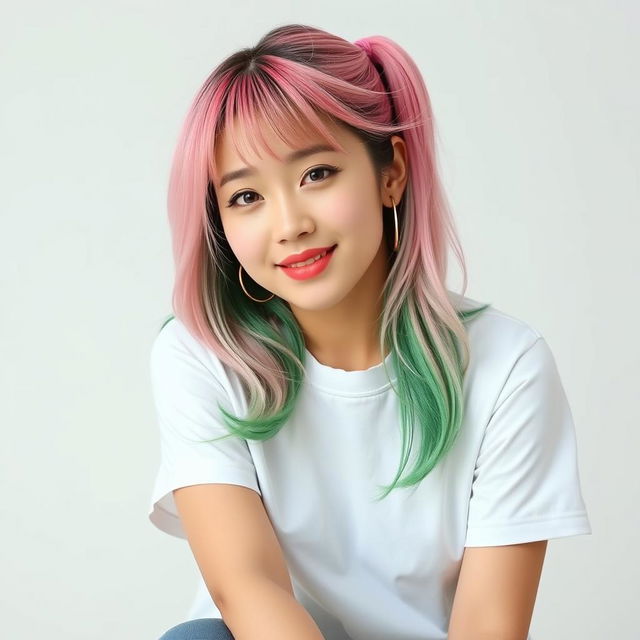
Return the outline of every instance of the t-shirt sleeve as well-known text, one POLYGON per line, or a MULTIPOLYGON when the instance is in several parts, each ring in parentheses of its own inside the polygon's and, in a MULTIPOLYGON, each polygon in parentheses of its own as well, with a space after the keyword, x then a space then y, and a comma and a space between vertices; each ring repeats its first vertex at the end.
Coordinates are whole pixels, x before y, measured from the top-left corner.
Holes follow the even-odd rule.
POLYGON ((498 397, 483 437, 475 467, 470 500, 465 546, 497 546, 592 533, 581 491, 578 465, 576 436, 572 415, 552 352, 543 336, 539 338, 516 360, 498 397))
POLYGON ((172 491, 177 488, 198 484, 223 483, 247 486, 261 495, 253 461, 246 440, 233 436, 213 442, 204 441, 229 434, 218 408, 218 401, 228 412, 233 413, 229 400, 229 394, 203 356, 203 348, 176 319, 163 327, 152 345, 150 356, 150 380, 160 439, 160 463, 155 480, 148 511, 149 520, 161 530, 177 537, 187 538, 175 506, 172 491))

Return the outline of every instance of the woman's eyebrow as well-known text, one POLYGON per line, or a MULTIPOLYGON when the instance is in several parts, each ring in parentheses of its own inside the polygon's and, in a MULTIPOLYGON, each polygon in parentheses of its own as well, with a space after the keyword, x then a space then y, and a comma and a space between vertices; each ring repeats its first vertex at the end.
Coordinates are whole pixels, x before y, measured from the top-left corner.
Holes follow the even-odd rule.
MULTIPOLYGON (((314 154, 327 151, 338 151, 338 149, 328 144, 318 144, 292 152, 285 158, 288 163, 293 162, 314 154)), ((256 170, 252 167, 247 167, 230 172, 224 175, 220 182, 220 187, 224 186, 227 182, 254 174, 256 170)))

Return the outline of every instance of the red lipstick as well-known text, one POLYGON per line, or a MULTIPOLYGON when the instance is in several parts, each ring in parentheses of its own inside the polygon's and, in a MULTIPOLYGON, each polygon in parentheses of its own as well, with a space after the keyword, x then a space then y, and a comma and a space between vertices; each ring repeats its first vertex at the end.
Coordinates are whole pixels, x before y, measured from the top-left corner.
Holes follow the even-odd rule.
POLYGON ((292 263, 301 262, 318 255, 326 251, 335 247, 335 245, 330 246, 315 248, 308 249, 298 254, 292 254, 290 255, 279 263, 277 263, 277 266, 288 266, 292 264, 292 263))
POLYGON ((320 274, 328 266, 337 245, 329 247, 316 249, 311 249, 301 253, 290 256, 282 263, 277 265, 282 269, 284 273, 293 279, 298 280, 305 280, 320 274), (308 265, 295 267, 286 265, 306 260, 321 254, 326 251, 325 255, 308 265))

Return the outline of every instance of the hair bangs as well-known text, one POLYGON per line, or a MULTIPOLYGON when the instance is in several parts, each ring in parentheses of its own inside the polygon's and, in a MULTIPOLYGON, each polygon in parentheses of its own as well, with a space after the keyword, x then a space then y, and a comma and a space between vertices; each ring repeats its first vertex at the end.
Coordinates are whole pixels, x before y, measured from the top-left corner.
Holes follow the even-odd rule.
MULTIPOLYGON (((293 149, 299 149, 312 142, 324 142, 344 152, 344 148, 332 133, 329 123, 335 121, 332 115, 318 107, 317 103, 302 95, 294 88, 295 96, 287 95, 269 74, 261 74, 247 75, 237 81, 230 89, 223 113, 224 119, 214 138, 214 143, 224 133, 228 133, 230 142, 235 152, 248 167, 251 155, 262 160, 266 154, 280 161, 285 159, 277 155, 267 139, 268 133, 272 133, 286 145, 293 149)), ((218 175, 214 152, 210 159, 211 178, 215 181, 218 175)))

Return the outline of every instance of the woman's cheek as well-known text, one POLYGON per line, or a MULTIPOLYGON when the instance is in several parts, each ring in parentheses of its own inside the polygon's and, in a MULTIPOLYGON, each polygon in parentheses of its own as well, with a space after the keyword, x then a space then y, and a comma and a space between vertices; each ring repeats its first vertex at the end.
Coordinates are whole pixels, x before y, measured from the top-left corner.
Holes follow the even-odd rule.
POLYGON ((360 226, 367 217, 366 205, 361 198, 353 197, 359 191, 354 189, 342 192, 331 199, 326 214, 326 219, 331 228, 335 229, 339 232, 361 230, 360 226))
POLYGON ((258 261, 260 255, 262 255, 264 248, 261 240, 254 235, 247 233, 246 229, 237 228, 230 230, 227 234, 227 238, 232 251, 240 262, 248 265, 258 261))

